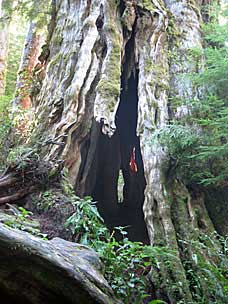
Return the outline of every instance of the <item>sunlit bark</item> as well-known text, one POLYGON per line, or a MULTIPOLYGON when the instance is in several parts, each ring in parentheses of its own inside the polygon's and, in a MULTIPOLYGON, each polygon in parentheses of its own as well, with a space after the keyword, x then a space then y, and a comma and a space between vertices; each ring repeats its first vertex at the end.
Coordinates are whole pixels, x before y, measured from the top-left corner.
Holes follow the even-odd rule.
POLYGON ((22 108, 27 109, 31 107, 31 100, 30 93, 33 76, 33 68, 37 65, 42 43, 42 39, 41 35, 37 31, 37 26, 31 22, 28 31, 26 39, 22 58, 21 63, 19 70, 16 86, 16 96, 14 100, 14 106, 20 105, 22 108))

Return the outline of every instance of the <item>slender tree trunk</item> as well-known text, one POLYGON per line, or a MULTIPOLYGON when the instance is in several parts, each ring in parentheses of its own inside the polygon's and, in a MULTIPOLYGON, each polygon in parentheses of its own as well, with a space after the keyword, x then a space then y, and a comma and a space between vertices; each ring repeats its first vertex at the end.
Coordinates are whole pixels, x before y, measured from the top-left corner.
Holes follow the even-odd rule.
POLYGON ((6 4, 6 0, 2 0, 0 3, 0 96, 4 95, 5 89, 6 72, 7 66, 7 60, 9 41, 9 33, 10 19, 10 15, 6 10, 5 8, 6 4))
POLYGON ((31 107, 31 102, 30 93, 33 76, 33 68, 37 65, 42 43, 42 39, 41 35, 37 33, 37 28, 35 24, 31 22, 29 28, 26 39, 22 58, 21 63, 19 70, 16 86, 16 96, 14 102, 14 106, 20 105, 22 108, 26 109, 31 107))
MULTIPOLYGON (((47 71, 40 91, 35 100, 38 125, 31 136, 42 145, 38 146, 41 159, 56 168, 64 168, 68 170, 71 182, 80 196, 91 195, 98 201, 98 207, 108 226, 131 225, 129 232, 131 239, 148 242, 152 245, 164 245, 175 251, 175 259, 169 265, 159 264, 160 270, 152 269, 150 278, 157 292, 157 296, 162 296, 170 303, 193 303, 194 294, 189 277, 189 265, 194 267, 196 276, 199 277, 201 295, 208 300, 210 296, 201 269, 195 264, 194 251, 191 240, 199 240, 201 234, 209 234, 214 231, 214 227, 208 215, 203 194, 196 189, 190 189, 183 181, 167 176, 171 163, 168 155, 159 144, 153 144, 151 138, 154 131, 167 125, 171 119, 178 119, 189 114, 188 108, 183 106, 174 109, 172 102, 174 98, 197 98, 197 92, 184 74, 195 71, 198 63, 192 64, 187 58, 188 50, 194 47, 202 47, 202 40, 200 28, 202 3, 198 1, 174 1, 170 0, 150 1, 133 1, 121 0, 118 5, 116 1, 106 0, 78 1, 65 0, 56 2, 54 29, 50 36, 47 71), (124 179, 123 194, 123 204, 118 204, 118 177, 121 170, 124 179), (133 156, 135 164, 134 169, 129 165, 133 156)), ((207 262, 212 262, 202 247, 196 253, 207 262)), ((0 182, 0 187, 10 179, 10 175, 0 182)))

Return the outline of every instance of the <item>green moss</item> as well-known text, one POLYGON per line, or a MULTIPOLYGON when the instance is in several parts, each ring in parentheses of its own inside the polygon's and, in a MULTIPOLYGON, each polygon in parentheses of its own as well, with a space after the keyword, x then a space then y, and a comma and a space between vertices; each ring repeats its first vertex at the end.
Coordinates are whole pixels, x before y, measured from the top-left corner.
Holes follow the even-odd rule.
POLYGON ((201 19, 201 12, 199 7, 197 7, 196 3, 197 2, 193 0, 189 0, 188 3, 188 7, 195 12, 198 18, 201 19))
POLYGON ((183 34, 182 29, 177 26, 175 16, 170 12, 169 11, 168 18, 169 16, 167 31, 166 31, 168 38, 169 43, 172 44, 172 47, 179 47, 179 38, 183 37, 183 34))
POLYGON ((35 198, 33 199, 33 203, 35 204, 38 211, 42 212, 46 212, 55 204, 55 200, 58 198, 57 194, 53 193, 55 192, 51 190, 47 190, 46 192, 45 190, 39 198, 35 198))
POLYGON ((151 58, 147 58, 145 62, 145 72, 149 74, 150 73, 152 72, 153 66, 154 66, 152 61, 151 58))
POLYGON ((152 62, 150 58, 148 58, 145 62, 145 72, 149 74, 153 74, 153 78, 150 83, 151 88, 152 87, 156 85, 162 90, 169 90, 169 85, 164 82, 164 78, 168 77, 167 72, 164 66, 163 67, 163 63, 159 63, 155 64, 152 62))
MULTIPOLYGON (((103 98, 109 100, 109 110, 112 111, 115 105, 120 94, 120 88, 121 66, 121 47, 118 34, 116 28, 115 21, 112 16, 113 14, 113 5, 109 4, 110 6, 110 22, 103 28, 108 34, 111 38, 112 42, 112 48, 108 60, 106 64, 106 68, 104 73, 106 76, 105 78, 101 79, 97 87, 99 92, 103 98)), ((115 10, 117 5, 115 4, 115 10)))
POLYGON ((57 53, 51 61, 49 65, 49 66, 53 66, 57 64, 60 60, 62 57, 62 55, 60 51, 59 53, 57 53))
POLYGON ((138 6, 149 11, 153 11, 156 7, 152 2, 151 0, 141 0, 140 2, 139 0, 138 6))
POLYGON ((106 79, 103 79, 99 82, 98 87, 97 87, 103 97, 106 99, 106 98, 116 100, 119 96, 120 91, 120 87, 119 83, 115 83, 110 82, 110 79, 104 80, 106 79))
POLYGON ((169 102, 170 108, 173 109, 171 110, 175 112, 180 105, 181 107, 184 103, 184 100, 176 96, 172 97, 169 98, 169 102))
POLYGON ((63 40, 63 38, 61 34, 57 35, 57 33, 53 38, 52 44, 53 43, 55 45, 61 45, 61 44, 63 40))

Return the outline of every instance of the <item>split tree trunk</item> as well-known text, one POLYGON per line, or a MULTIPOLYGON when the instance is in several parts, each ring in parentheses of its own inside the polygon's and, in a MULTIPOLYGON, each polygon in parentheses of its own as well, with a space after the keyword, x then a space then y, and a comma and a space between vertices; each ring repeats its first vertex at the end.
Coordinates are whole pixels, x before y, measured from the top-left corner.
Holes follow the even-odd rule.
MULTIPOLYGON (((126 1, 99 0, 85 1, 62 0, 56 2, 55 21, 49 45, 50 49, 46 74, 40 91, 35 100, 37 107, 36 112, 38 124, 31 137, 43 145, 39 148, 42 159, 56 167, 64 166, 69 171, 70 179, 79 195, 92 195, 98 202, 98 207, 107 224, 111 227, 115 225, 131 225, 130 238, 158 245, 165 245, 176 252, 176 258, 169 268, 163 265, 158 275, 154 269, 151 273, 151 279, 158 292, 162 290, 166 295, 166 300, 173 304, 182 301, 190 304, 193 300, 193 295, 188 277, 188 270, 185 262, 190 260, 195 269, 196 275, 200 277, 203 273, 194 264, 192 248, 189 244, 191 239, 198 240, 201 233, 212 233, 214 228, 206 210, 202 193, 194 190, 190 193, 186 186, 179 180, 166 178, 171 161, 161 146, 152 143, 151 136, 156 129, 165 126, 172 117, 178 119, 184 115, 188 115, 188 109, 183 106, 173 110, 172 103, 173 98, 197 98, 197 93, 184 75, 195 70, 197 65, 188 62, 187 55, 190 48, 202 46, 200 26, 202 1, 174 1, 170 0, 148 1, 126 1), (118 177, 121 170, 124 178, 123 197, 123 204, 118 204, 118 177), (138 172, 131 172, 129 164, 133 150, 138 172), (169 285, 176 281, 175 288, 170 292, 169 285), (144 229, 143 212, 148 233, 144 229), (168 55, 175 54, 175 60, 168 55), (158 285, 162 282, 163 287, 158 285)), ((202 281, 202 296, 209 297, 205 282, 202 281)), ((202 250, 197 253, 210 262, 202 250)))

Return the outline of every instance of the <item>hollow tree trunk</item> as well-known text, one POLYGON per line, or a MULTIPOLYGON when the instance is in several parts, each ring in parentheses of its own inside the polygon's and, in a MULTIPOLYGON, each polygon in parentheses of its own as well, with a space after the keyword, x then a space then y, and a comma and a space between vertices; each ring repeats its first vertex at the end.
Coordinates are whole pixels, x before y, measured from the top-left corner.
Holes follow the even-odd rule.
MULTIPOLYGON (((172 103, 173 98, 197 98, 197 93, 192 85, 185 77, 185 73, 195 71, 198 63, 193 64, 187 61, 188 50, 193 47, 201 47, 202 41, 200 30, 202 1, 175 1, 171 0, 149 1, 128 1, 94 0, 90 1, 82 0, 64 0, 56 2, 54 30, 50 36, 48 65, 41 89, 35 100, 36 108, 37 127, 31 137, 43 144, 39 149, 41 157, 53 167, 64 166, 69 172, 70 179, 79 195, 92 195, 98 202, 98 207, 108 226, 123 225, 130 225, 129 234, 132 239, 159 245, 165 245, 176 252, 176 260, 168 267, 162 265, 159 273, 154 269, 151 273, 151 280, 159 294, 162 289, 166 296, 166 300, 173 304, 182 301, 189 303, 194 301, 185 261, 190 261, 194 264, 192 246, 188 244, 192 239, 197 240, 200 234, 213 232, 214 228, 206 210, 202 193, 188 190, 182 181, 166 177, 171 161, 161 146, 153 144, 150 138, 155 130, 166 125, 171 118, 178 119, 184 115, 189 115, 188 109, 183 106, 173 110, 172 103), (118 203, 118 178, 121 170, 124 180, 122 205, 118 203), (129 164, 134 153, 136 167, 133 171, 129 164), (171 292, 168 288, 172 281, 177 283, 171 292), (170 57, 170 52, 176 56, 170 57)), ((201 281, 202 296, 209 297, 205 282, 201 281)), ((210 258, 206 257, 202 249, 197 253, 210 263, 210 258)), ((201 277, 202 272, 194 265, 197 276, 201 277)), ((0 184, 9 181, 10 176, 2 180, 0 184)))
POLYGON ((9 29, 10 21, 11 17, 9 12, 6 11, 6 4, 7 6, 6 0, 2 0, 1 2, 0 0, 0 96, 4 95, 5 89, 5 80, 6 76, 7 60, 9 42, 9 29))
POLYGON ((14 101, 14 106, 20 105, 22 108, 27 109, 31 107, 31 103, 30 92, 33 75, 33 70, 37 64, 39 55, 41 50, 42 38, 40 34, 38 34, 36 24, 30 22, 29 28, 25 42, 21 64, 19 70, 16 86, 16 95, 14 101))

